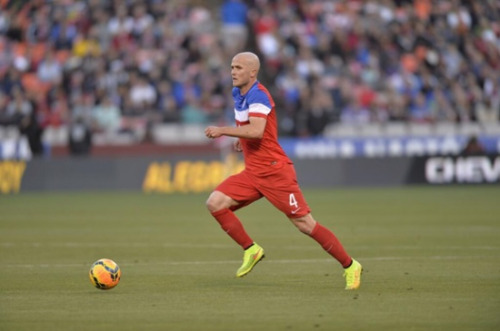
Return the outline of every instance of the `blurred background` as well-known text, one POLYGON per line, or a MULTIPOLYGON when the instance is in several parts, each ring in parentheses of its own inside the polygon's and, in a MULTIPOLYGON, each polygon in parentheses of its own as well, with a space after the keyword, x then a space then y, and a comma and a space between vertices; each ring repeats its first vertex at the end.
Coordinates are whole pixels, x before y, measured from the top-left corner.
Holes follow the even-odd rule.
MULTIPOLYGON (((224 142, 215 144, 205 139, 203 129, 209 123, 230 125, 234 121, 231 95, 230 62, 235 53, 245 50, 257 53, 263 62, 259 79, 267 86, 276 101, 281 141, 287 153, 294 159, 333 159, 421 157, 443 155, 498 155, 500 150, 500 2, 493 0, 478 1, 456 0, 385 0, 379 1, 337 0, 214 0, 210 1, 146 0, 110 1, 100 0, 2 1, 0 6, 0 155, 2 160, 49 160, 59 157, 113 155, 171 155, 180 151, 219 151, 224 142)), ((496 163, 489 163, 488 169, 496 173, 496 163)))

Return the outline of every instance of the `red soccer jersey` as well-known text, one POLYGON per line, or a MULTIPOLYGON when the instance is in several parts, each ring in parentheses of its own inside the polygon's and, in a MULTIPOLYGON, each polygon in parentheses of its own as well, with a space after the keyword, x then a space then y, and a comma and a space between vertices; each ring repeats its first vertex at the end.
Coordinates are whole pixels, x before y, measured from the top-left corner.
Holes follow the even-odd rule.
POLYGON ((292 163, 281 147, 278 142, 278 133, 277 120, 274 101, 269 92, 260 82, 256 81, 250 89, 245 95, 241 95, 240 89, 235 87, 232 91, 235 107, 234 106, 236 125, 240 126, 249 124, 249 117, 253 116, 266 118, 267 121, 262 139, 250 139, 240 138, 244 157, 246 170, 257 175, 263 175, 273 171, 275 165, 282 163, 292 163))

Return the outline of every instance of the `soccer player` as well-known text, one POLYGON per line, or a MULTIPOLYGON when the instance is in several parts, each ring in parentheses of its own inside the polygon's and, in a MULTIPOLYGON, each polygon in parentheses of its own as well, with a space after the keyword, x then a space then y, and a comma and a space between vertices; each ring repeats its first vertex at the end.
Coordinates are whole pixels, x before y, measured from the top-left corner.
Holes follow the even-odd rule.
POLYGON ((249 273, 258 262, 264 258, 264 249, 249 236, 234 211, 264 197, 288 217, 298 230, 314 239, 334 258, 343 266, 347 290, 359 289, 362 270, 362 265, 348 255, 339 241, 333 233, 314 219, 298 184, 293 164, 278 143, 277 124, 275 104, 269 92, 257 79, 260 66, 259 58, 252 52, 243 52, 234 56, 231 63, 231 73, 233 85, 232 95, 234 100, 236 126, 210 126, 205 129, 205 135, 212 140, 223 136, 236 137, 235 150, 243 152, 245 167, 243 171, 226 179, 216 187, 207 200, 207 208, 223 229, 244 250, 243 263, 236 273, 236 277, 242 277, 249 273))

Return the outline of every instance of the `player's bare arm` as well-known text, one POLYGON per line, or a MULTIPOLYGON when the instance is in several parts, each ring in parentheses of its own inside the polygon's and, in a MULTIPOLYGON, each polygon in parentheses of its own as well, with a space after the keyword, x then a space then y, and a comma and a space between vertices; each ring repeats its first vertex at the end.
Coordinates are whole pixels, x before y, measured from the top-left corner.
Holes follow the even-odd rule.
POLYGON ((206 137, 213 139, 218 138, 222 136, 227 136, 239 138, 254 139, 261 139, 264 133, 266 122, 266 118, 256 117, 249 117, 249 124, 243 125, 238 127, 234 127, 224 126, 225 127, 210 126, 205 129, 205 133, 206 137))

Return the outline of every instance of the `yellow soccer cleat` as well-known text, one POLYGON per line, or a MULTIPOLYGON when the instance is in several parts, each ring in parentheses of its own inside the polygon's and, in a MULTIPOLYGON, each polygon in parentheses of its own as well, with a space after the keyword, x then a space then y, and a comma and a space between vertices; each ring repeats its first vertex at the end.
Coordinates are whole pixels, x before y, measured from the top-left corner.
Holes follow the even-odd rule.
POLYGON ((258 262, 262 260, 265 256, 263 248, 258 245, 259 244, 254 243, 251 247, 245 250, 244 253, 243 262, 240 268, 237 270, 236 277, 242 277, 249 273, 258 262))
POLYGON ((352 260, 352 265, 345 269, 344 274, 345 279, 346 281, 346 285, 345 289, 348 290, 354 290, 359 288, 361 284, 362 265, 357 261, 353 259, 352 260))

